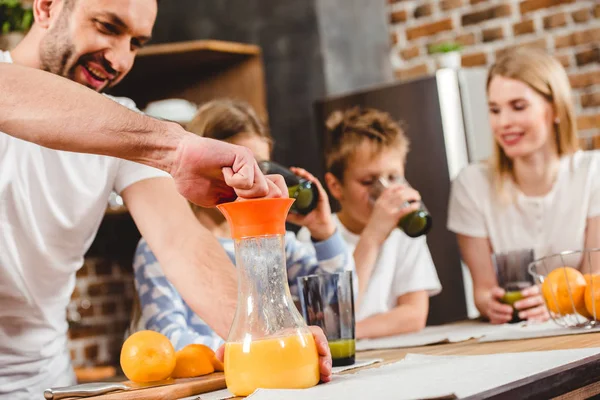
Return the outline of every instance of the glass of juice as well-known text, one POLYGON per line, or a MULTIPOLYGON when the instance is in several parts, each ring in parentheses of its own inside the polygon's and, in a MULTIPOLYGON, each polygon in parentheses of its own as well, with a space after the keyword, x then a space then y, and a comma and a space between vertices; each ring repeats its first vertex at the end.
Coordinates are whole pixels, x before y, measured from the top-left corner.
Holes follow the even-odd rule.
POLYGON ((492 254, 492 262, 494 266, 499 286, 505 290, 505 295, 502 297, 501 302, 508 305, 513 306, 513 317, 509 323, 515 323, 523 321, 518 315, 519 311, 514 308, 514 304, 523 298, 521 291, 526 288, 534 284, 532 277, 528 272, 528 265, 534 261, 534 253, 533 249, 520 249, 502 253, 496 253, 492 254))
POLYGON ((355 325, 352 275, 350 271, 340 273, 311 275, 297 278, 302 312, 308 325, 315 325, 322 328, 328 340, 334 366, 345 366, 355 364, 355 325))

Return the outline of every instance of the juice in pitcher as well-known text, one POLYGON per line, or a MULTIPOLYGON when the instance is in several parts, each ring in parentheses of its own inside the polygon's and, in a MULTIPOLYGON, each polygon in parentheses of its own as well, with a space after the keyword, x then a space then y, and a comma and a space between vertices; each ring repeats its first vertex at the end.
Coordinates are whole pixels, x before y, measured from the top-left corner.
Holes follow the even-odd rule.
POLYGON ((225 362, 225 375, 228 389, 237 396, 248 396, 257 388, 281 388, 296 389, 312 387, 318 383, 320 378, 318 363, 318 356, 313 336, 309 334, 284 336, 278 338, 249 341, 245 347, 243 342, 226 343, 225 362))

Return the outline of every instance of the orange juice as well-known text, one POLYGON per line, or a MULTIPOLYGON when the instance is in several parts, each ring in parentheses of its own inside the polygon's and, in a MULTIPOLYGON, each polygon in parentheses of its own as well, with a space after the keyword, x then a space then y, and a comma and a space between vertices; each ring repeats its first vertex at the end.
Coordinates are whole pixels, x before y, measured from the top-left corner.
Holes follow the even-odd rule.
POLYGON ((306 388, 314 386, 319 382, 320 376, 317 351, 313 336, 310 334, 284 336, 276 338, 251 341, 247 343, 237 342, 226 343, 225 358, 225 375, 227 387, 235 396, 249 396, 256 388, 270 388, 289 389, 306 388))

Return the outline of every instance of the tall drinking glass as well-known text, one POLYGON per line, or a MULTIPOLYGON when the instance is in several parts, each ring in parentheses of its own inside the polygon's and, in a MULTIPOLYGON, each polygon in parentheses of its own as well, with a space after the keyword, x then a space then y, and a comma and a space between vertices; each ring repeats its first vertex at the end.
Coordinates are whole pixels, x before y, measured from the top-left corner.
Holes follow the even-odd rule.
POLYGON ((529 264, 534 261, 534 253, 533 249, 522 249, 501 253, 496 253, 492 254, 492 260, 496 273, 499 286, 505 290, 505 294, 501 300, 502 303, 513 306, 513 319, 508 323, 516 323, 522 321, 518 315, 519 311, 514 308, 514 304, 523 298, 521 292, 524 289, 534 284, 532 276, 529 274, 528 269, 529 264))
POLYGON ((315 325, 322 328, 328 340, 334 366, 352 365, 355 361, 355 327, 352 273, 348 271, 343 273, 310 275, 298 278, 299 294, 303 316, 308 325, 315 325))

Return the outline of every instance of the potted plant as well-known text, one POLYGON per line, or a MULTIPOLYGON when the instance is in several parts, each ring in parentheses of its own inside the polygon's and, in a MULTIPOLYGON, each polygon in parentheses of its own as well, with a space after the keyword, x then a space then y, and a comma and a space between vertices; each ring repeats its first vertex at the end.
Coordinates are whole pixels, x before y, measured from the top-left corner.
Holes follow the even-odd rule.
POLYGON ((32 25, 33 21, 33 12, 30 6, 25 6, 21 0, 0 0, 0 49, 9 50, 15 47, 32 25))
POLYGON ((438 69, 439 68, 450 68, 457 69, 461 67, 461 58, 460 51, 462 47, 459 43, 453 42, 446 42, 430 46, 429 53, 435 56, 438 69))

